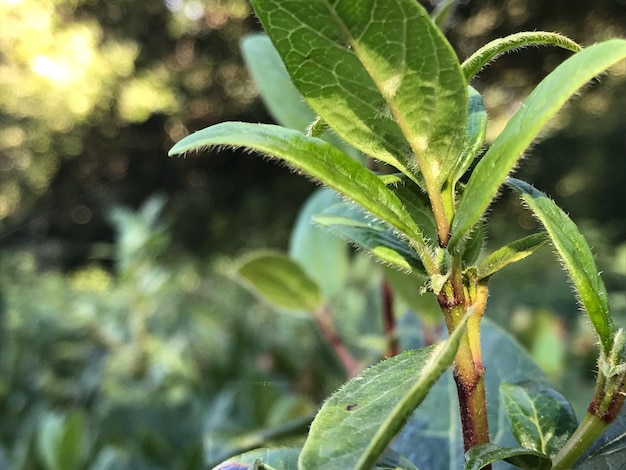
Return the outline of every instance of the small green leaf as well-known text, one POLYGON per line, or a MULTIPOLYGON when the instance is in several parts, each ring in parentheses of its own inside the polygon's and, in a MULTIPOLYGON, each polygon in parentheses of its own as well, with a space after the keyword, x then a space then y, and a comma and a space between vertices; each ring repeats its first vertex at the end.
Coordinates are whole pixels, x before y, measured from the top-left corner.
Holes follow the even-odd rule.
POLYGON ((478 270, 478 276, 480 280, 488 277, 507 266, 529 256, 544 245, 549 241, 547 232, 540 232, 515 241, 493 252, 484 259, 480 264, 478 270))
POLYGON ((468 82, 486 65, 500 55, 510 51, 533 45, 551 45, 575 52, 579 52, 582 48, 576 43, 570 39, 557 33, 537 31, 518 33, 494 40, 482 47, 469 57, 462 65, 463 72, 465 77, 468 82))
POLYGON ((503 460, 524 470, 550 470, 552 465, 549 457, 541 453, 529 449, 519 448, 503 448, 491 443, 476 445, 467 451, 465 458, 464 470, 479 470, 492 463, 503 460))
POLYGON ((551 457, 557 454, 577 427, 576 417, 570 404, 561 394, 546 385, 532 381, 528 381, 516 384, 502 383, 500 387, 500 393, 513 434, 522 447, 536 451, 551 457))
POLYGON ((550 199, 543 193, 537 190, 529 184, 517 179, 509 178, 506 183, 521 193, 523 200, 543 224, 561 260, 571 279, 580 301, 587 313, 600 339, 604 350, 607 354, 611 351, 615 332, 615 328, 609 310, 608 295, 606 289, 597 269, 591 249, 573 221, 550 199))
POLYGON ((423 257, 429 257, 421 232, 397 197, 378 177, 348 156, 322 140, 304 135, 296 131, 272 125, 226 122, 201 130, 182 139, 170 150, 169 155, 175 155, 209 146, 222 145, 231 145, 249 148, 279 158, 298 170, 318 180, 359 204, 378 218, 388 223, 408 238, 426 265, 430 260, 423 257))
POLYGON ((84 413, 77 410, 65 415, 50 413, 42 417, 38 435, 38 440, 40 455, 48 470, 77 470, 83 467, 89 453, 89 444, 84 413))
POLYGON ((313 216, 342 201, 342 197, 329 188, 320 188, 311 195, 300 209, 291 233, 289 245, 289 257, 299 263, 307 273, 319 286, 325 298, 328 299, 343 287, 347 275, 349 263, 348 248, 345 242, 313 222, 313 216))
POLYGON ((410 246, 395 233, 389 226, 374 218, 362 209, 351 203, 341 203, 333 206, 313 218, 316 223, 328 228, 333 232, 357 246, 363 249, 385 263, 389 263, 399 269, 409 272, 414 271, 419 274, 426 276, 422 263, 410 246))
POLYGON ((260 33, 247 36, 241 42, 241 49, 244 60, 260 92, 262 98, 270 113, 280 125, 304 132, 316 116, 312 109, 307 105, 299 91, 295 88, 279 55, 267 35, 260 33))
POLYGON ((488 117, 484 107, 482 97, 472 86, 468 87, 469 93, 468 114, 463 151, 455 166, 453 174, 453 184, 455 184, 464 174, 477 156, 483 145, 486 133, 488 117))
POLYGON ((439 376, 452 364, 461 338, 465 330, 465 322, 446 341, 423 349, 407 351, 367 369, 359 376, 348 382, 325 402, 312 424, 310 432, 299 459, 299 468, 322 470, 327 469, 346 469, 363 470, 370 469, 385 450, 393 438, 402 428, 413 411, 422 401, 439 376))
POLYGON ((460 200, 452 226, 452 234, 449 244, 451 251, 460 242, 471 228, 481 217, 494 198, 500 186, 526 149, 538 135, 547 122, 580 87, 609 67, 626 57, 626 40, 614 39, 591 46, 575 54, 560 65, 541 82, 528 97, 478 163, 471 176, 460 200))
POLYGON ((462 259, 465 265, 472 265, 478 258, 482 250, 484 242, 484 238, 482 222, 479 222, 470 232, 468 240, 464 243, 462 259))
POLYGON ((322 301, 318 286, 305 272, 298 263, 279 253, 262 252, 250 255, 237 267, 236 274, 246 287, 274 306, 291 310, 314 312, 320 307, 322 301))
POLYGON ((385 162, 414 178, 418 164, 426 179, 440 185, 446 180, 463 146, 467 104, 467 90, 456 54, 439 29, 433 24, 424 8, 413 0, 355 2, 351 0, 252 0, 253 8, 284 61, 294 83, 314 110, 346 141, 366 154, 385 162))
POLYGON ((261 463, 266 468, 271 468, 275 470, 295 470, 298 468, 297 464, 300 448, 292 447, 286 448, 270 448, 258 449, 251 451, 232 457, 215 467, 214 470, 256 470, 261 463))

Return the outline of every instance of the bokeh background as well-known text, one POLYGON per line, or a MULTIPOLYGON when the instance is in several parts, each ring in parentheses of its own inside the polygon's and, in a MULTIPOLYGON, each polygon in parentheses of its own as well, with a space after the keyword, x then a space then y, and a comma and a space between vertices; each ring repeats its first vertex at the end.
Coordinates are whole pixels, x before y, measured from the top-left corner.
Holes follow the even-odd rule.
MULTIPOLYGON (((239 40, 261 28, 246 0, 0 0, 0 468, 22 469, 125 468, 203 468, 237 446, 231 436, 307 416, 344 378, 308 319, 281 315, 257 301, 225 274, 231 260, 257 247, 285 250, 298 209, 315 187, 309 181, 263 159, 229 150, 185 158, 167 158, 167 149, 187 133, 224 120, 272 122, 242 61, 239 40)), ((616 321, 624 323, 626 302, 626 67, 622 62, 581 92, 552 122, 521 164, 516 174, 551 195, 573 218, 590 241, 607 284, 616 321)), ((493 279, 489 315, 515 334, 580 411, 588 394, 594 367, 595 341, 581 316, 564 274, 546 249, 493 279)), ((558 31, 586 46, 611 37, 626 37, 626 2, 622 0, 460 0, 447 33, 461 60, 491 39, 523 30, 558 31)), ((482 93, 490 118, 488 138, 496 135, 532 88, 569 53, 551 48, 531 48, 502 57, 483 71, 473 85, 482 93)), ((505 191, 491 210, 489 246, 496 247, 536 229, 536 224, 515 197, 505 191)), ((346 296, 358 312, 380 275, 367 259, 357 260, 346 296)), ((357 334, 346 319, 345 335, 357 334)), ((422 2, 430 10, 437 2, 422 2)))

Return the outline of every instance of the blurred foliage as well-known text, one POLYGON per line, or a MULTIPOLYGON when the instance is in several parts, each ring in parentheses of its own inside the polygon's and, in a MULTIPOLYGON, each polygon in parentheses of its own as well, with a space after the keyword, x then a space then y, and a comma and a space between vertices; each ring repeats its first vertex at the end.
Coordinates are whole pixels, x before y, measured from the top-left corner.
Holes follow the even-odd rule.
MULTIPOLYGON (((224 120, 271 121, 242 62, 237 42, 246 34, 260 29, 246 0, 105 1, 101 0, 6 0, 0 8, 0 468, 22 469, 45 468, 200 468, 242 445, 230 438, 251 430, 250 439, 266 439, 253 431, 295 420, 296 426, 344 379, 341 369, 308 317, 278 315, 221 274, 229 270, 231 253, 248 248, 287 246, 290 225, 312 185, 282 168, 226 151, 208 158, 166 159, 167 148, 188 132, 224 120)), ((626 70, 623 65, 610 72, 563 111, 520 168, 520 175, 556 198, 578 223, 596 251, 618 322, 626 323, 626 207, 624 119, 626 70)), ((493 278, 488 315, 511 328, 580 411, 595 365, 595 342, 555 261, 545 251, 493 278)), ((559 31, 584 44, 626 35, 624 1, 471 0, 458 3, 448 35, 462 59, 490 39, 521 30, 559 31)), ((352 256, 344 289, 334 301, 341 335, 355 340, 354 351, 370 362, 383 351, 379 320, 381 273, 363 256, 352 256)), ((530 48, 501 58, 481 73, 477 83, 492 117, 490 133, 496 133, 524 95, 564 57, 562 51, 530 48)), ((508 194, 495 207, 489 234, 493 246, 533 229, 535 222, 508 194)), ((397 316, 409 309, 402 299, 396 299, 397 316)))

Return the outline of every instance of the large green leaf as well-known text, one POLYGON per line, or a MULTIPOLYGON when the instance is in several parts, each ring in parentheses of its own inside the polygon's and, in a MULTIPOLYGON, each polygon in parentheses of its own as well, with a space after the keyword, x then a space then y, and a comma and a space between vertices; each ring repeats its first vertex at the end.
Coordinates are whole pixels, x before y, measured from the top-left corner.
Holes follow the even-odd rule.
POLYGON ((329 299, 334 294, 342 289, 347 275, 349 261, 347 244, 337 236, 318 226, 312 220, 313 216, 342 201, 341 196, 329 188, 320 188, 312 194, 301 208, 292 230, 289 246, 289 256, 300 263, 309 276, 318 284, 325 298, 329 299))
POLYGON ((452 363, 465 328, 464 322, 447 341, 421 349, 407 351, 365 370, 362 374, 348 382, 325 402, 312 424, 310 432, 299 459, 300 468, 321 470, 342 469, 366 470, 372 467, 414 410, 423 400, 437 379, 452 363))
POLYGON ((510 177, 507 181, 509 185, 521 193, 523 200, 543 224, 569 275, 582 305, 586 311, 599 337, 606 354, 611 351, 614 338, 615 328, 609 310, 608 295, 604 284, 599 274, 591 249, 573 221, 547 196, 527 183, 510 177))
POLYGON ((420 255, 428 256, 424 250, 425 246, 421 232, 399 200, 378 177, 345 154, 318 138, 308 137, 297 131, 276 126, 235 122, 225 122, 196 132, 179 141, 170 151, 168 155, 175 155, 209 146, 226 145, 245 147, 279 158, 298 170, 320 181, 356 202, 380 219, 385 221, 409 238, 420 255))
POLYGON ((340 203, 332 206, 323 212, 314 217, 315 222, 329 229, 333 232, 382 261, 407 272, 414 272, 425 276, 424 268, 419 258, 407 243, 402 239, 386 224, 376 219, 359 207, 351 203, 340 203))
POLYGON ((454 248, 481 217, 496 195, 498 189, 523 153, 537 136, 547 122, 580 87, 615 63, 626 57, 626 40, 615 39, 591 46, 575 54, 560 65, 541 82, 523 103, 521 107, 510 120, 474 169, 459 203, 452 226, 452 236, 449 243, 450 249, 454 248))
MULTIPOLYGON (((451 374, 444 374, 438 381, 391 446, 395 450, 408 458, 420 469, 458 470, 463 467, 464 458, 463 443, 458 407, 457 389, 451 374)), ((517 382, 527 380, 548 380, 526 351, 509 334, 484 318, 481 325, 481 339, 484 363, 486 368, 485 381, 490 432, 492 443, 504 448, 515 448, 519 446, 509 428, 505 411, 499 396, 499 387, 502 382, 517 382)), ((415 348, 423 346, 425 339, 432 337, 432 329, 422 329, 415 315, 409 314, 401 317, 397 327, 401 334, 400 341, 403 348, 415 348), (415 331, 414 335, 408 336, 409 331, 415 331)), ((494 463, 494 470, 512 468, 507 464, 502 462, 494 463)))
POLYGON ((467 89, 456 55, 442 34, 429 18, 427 12, 415 0, 361 0, 252 0, 254 9, 281 56, 294 83, 314 110, 346 141, 365 153, 394 166, 406 174, 414 176, 417 162, 426 178, 440 184, 447 179, 463 145, 467 105, 467 89))
POLYGON ((500 387, 500 393, 512 431, 520 445, 551 457, 557 454, 577 427, 577 421, 573 409, 569 403, 560 393, 548 386, 537 382, 528 381, 517 384, 503 383, 500 387))
POLYGON ((90 442, 84 413, 76 410, 65 415, 61 415, 53 413, 48 413, 41 418, 38 435, 39 450, 42 460, 48 470, 77 470, 83 467, 88 455, 90 442))
POLYGON ((306 273, 298 263, 279 253, 267 252, 251 254, 236 268, 236 276, 250 289, 270 304, 280 308, 303 311, 314 312, 320 307, 322 300, 318 286, 306 273))
POLYGON ((549 457, 536 451, 524 448, 503 448, 491 443, 487 443, 472 447, 466 454, 464 470, 479 470, 490 464, 503 460, 516 466, 524 470, 550 470, 552 465, 549 457))

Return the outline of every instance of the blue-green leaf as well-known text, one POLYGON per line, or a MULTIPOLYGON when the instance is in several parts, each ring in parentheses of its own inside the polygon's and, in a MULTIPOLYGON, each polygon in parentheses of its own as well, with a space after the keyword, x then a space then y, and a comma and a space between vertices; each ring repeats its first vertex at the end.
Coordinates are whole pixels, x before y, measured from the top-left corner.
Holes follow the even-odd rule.
POLYGON ((484 107, 482 97, 472 86, 468 87, 469 92, 468 113, 463 151, 455 166, 452 183, 455 184, 464 174, 470 166, 481 149, 483 145, 486 133, 487 123, 487 114, 484 107))
POLYGON ((388 263, 401 270, 408 272, 414 272, 426 276, 424 268, 419 258, 407 243, 403 240, 386 224, 374 218, 362 209, 350 203, 339 203, 314 217, 315 222, 327 228, 385 263, 388 263))
POLYGON ((344 199, 334 191, 328 188, 320 188, 312 194, 301 208, 292 230, 289 246, 289 256, 300 264, 311 278, 318 284, 325 298, 328 299, 343 287, 347 274, 349 262, 348 255, 348 246, 344 241, 313 222, 312 218, 335 204, 339 203, 344 199))

